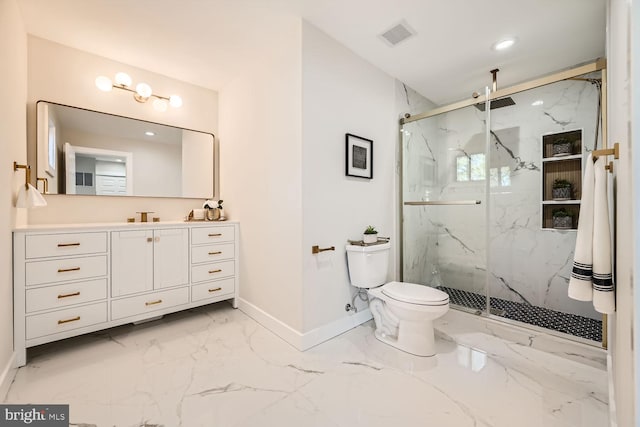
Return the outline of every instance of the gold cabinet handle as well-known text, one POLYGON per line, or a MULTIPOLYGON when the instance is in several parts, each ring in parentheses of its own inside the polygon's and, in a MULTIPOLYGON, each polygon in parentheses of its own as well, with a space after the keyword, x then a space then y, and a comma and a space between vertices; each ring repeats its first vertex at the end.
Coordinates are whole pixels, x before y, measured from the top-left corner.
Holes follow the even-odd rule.
POLYGON ((67 298, 69 297, 78 296, 80 295, 80 291, 77 291, 72 293, 66 294, 61 294, 56 297, 59 299, 67 298))
POLYGON ((220 287, 212 289, 208 289, 208 292, 213 293, 211 292, 216 292, 222 290, 222 288, 220 287))
POLYGON ((222 270, 221 269, 217 269, 215 270, 209 270, 208 273, 211 274, 222 272, 222 270))
POLYGON ((208 252, 209 255, 215 255, 222 254, 222 251, 215 251, 211 252, 208 252))
POLYGON ((59 247, 65 247, 80 246, 80 244, 79 242, 76 242, 72 243, 60 243, 56 245, 59 247))
POLYGON ((154 305, 162 303, 162 299, 159 299, 159 300, 147 302, 145 302, 145 305, 148 306, 154 305))
POLYGON ((68 323, 80 320, 81 317, 80 316, 76 316, 76 317, 68 319, 60 320, 59 319, 57 323, 60 324, 58 325, 68 323))
POLYGON ((207 235, 210 237, 218 237, 222 236, 222 233, 211 233, 207 235))
POLYGON ((67 272, 75 271, 79 271, 80 269, 80 267, 72 267, 74 268, 61 269, 57 269, 58 273, 67 272))
POLYGON ((147 242, 153 242, 153 238, 152 237, 148 237, 147 240, 147 242))

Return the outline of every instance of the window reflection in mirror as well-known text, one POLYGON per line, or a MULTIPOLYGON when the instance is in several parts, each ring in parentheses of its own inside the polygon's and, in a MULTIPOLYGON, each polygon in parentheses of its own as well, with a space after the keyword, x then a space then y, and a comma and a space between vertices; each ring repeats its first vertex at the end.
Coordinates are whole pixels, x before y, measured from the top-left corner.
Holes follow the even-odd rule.
POLYGON ((48 179, 49 194, 115 195, 126 196, 212 198, 214 194, 214 155, 215 151, 214 136, 211 134, 143 121, 52 103, 38 101, 37 106, 38 133, 37 138, 37 165, 38 177, 48 179))

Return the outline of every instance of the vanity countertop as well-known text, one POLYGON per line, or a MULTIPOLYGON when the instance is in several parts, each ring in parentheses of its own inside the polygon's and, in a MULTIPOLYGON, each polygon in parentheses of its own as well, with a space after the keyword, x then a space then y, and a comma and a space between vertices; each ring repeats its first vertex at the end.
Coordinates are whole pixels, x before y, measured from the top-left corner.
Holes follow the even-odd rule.
POLYGON ((157 228, 183 226, 186 227, 203 227, 230 224, 238 224, 238 221, 224 220, 226 221, 193 221, 175 220, 173 221, 147 222, 135 222, 131 223, 125 222, 85 223, 57 224, 34 224, 15 227, 13 231, 17 232, 40 231, 49 231, 72 230, 77 229, 84 230, 99 229, 122 230, 137 228, 157 228))

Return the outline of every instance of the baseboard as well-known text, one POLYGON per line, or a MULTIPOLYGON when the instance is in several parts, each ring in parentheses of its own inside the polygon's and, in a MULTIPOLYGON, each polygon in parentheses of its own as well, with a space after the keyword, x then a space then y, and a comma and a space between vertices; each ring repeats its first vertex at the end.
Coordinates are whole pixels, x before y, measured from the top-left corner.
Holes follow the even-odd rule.
POLYGON ((368 308, 360 312, 322 326, 305 333, 301 333, 263 310, 243 299, 239 298, 238 308, 250 317, 300 351, 304 351, 321 343, 337 336, 371 319, 372 315, 368 308))
POLYGON ((312 330, 303 334, 300 347, 303 351, 335 337, 372 319, 372 315, 370 309, 368 308, 352 315, 347 316, 312 330))
POLYGON ((6 365, 0 374, 0 402, 4 402, 8 393, 10 387, 17 372, 17 368, 15 366, 16 353, 12 352, 11 356, 8 361, 6 365))
POLYGON ((268 313, 242 298, 238 298, 238 307, 240 310, 291 345, 300 350, 300 344, 302 340, 302 334, 288 325, 272 316, 268 313))

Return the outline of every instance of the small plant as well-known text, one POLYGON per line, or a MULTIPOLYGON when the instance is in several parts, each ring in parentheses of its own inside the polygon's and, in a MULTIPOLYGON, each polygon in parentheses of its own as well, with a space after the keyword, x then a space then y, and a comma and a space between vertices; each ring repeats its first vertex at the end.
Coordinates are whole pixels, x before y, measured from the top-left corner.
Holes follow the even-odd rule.
POLYGON ((573 219, 574 213, 563 208, 559 208, 552 211, 552 218, 553 228, 560 229, 571 229, 573 225, 573 219))
POLYGON ((557 208, 559 209, 554 209, 552 212, 552 217, 557 218, 569 217, 573 217, 574 214, 572 212, 568 211, 564 208, 557 208))
POLYGON ((377 234, 378 232, 375 228, 375 227, 370 225, 365 229, 364 234, 366 235, 377 234))
POLYGON ((554 189, 565 188, 570 188, 572 187, 572 183, 566 180, 562 179, 555 179, 553 183, 553 187, 554 189))

